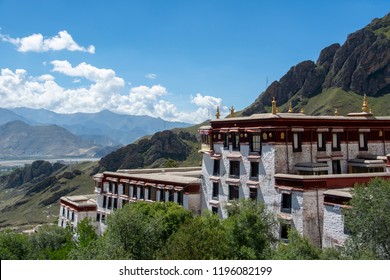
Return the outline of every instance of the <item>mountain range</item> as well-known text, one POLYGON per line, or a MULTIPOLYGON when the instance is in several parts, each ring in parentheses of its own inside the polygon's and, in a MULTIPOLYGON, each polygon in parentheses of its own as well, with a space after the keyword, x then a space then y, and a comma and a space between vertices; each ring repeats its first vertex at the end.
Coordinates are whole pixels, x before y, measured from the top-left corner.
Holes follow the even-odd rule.
MULTIPOLYGON (((254 102, 242 111, 240 115, 248 115, 270 111, 272 97, 276 98, 280 111, 287 111, 291 101, 294 112, 299 112, 302 106, 307 115, 333 114, 336 108, 343 116, 350 112, 361 112, 362 95, 368 95, 369 106, 375 115, 390 115, 390 14, 380 19, 374 19, 368 26, 351 34, 343 45, 334 44, 322 50, 317 61, 304 61, 294 66, 278 81, 273 82, 254 102)), ((73 171, 69 172, 70 167, 50 166, 46 163, 40 163, 30 167, 26 167, 21 171, 16 170, 9 175, 0 176, 0 227, 26 224, 47 222, 48 216, 41 214, 49 209, 54 214, 51 218, 54 222, 59 208, 57 201, 61 195, 70 195, 93 192, 93 181, 90 176, 102 170, 114 171, 118 169, 153 167, 192 166, 201 164, 201 155, 196 151, 201 147, 197 137, 197 129, 208 122, 194 126, 156 133, 125 146, 105 156, 99 162, 85 163, 73 167, 73 171)), ((31 118, 25 114, 19 115, 17 110, 12 111, 0 109, 0 124, 14 120, 15 116, 26 122, 31 118)), ((110 115, 111 111, 101 113, 110 115)), ((19 122, 13 125, 23 126, 19 122)), ((102 122, 102 129, 107 122, 102 122)), ((44 116, 39 122, 45 121, 44 116)))
POLYGON ((177 127, 185 127, 189 125, 185 123, 165 121, 159 118, 155 118, 147 116, 137 116, 117 114, 107 110, 96 113, 59 114, 48 110, 40 109, 19 108, 9 109, 0 108, 0 158, 6 158, 44 156, 75 156, 100 157, 124 145, 131 143, 137 139, 146 135, 149 135, 161 130, 177 127))

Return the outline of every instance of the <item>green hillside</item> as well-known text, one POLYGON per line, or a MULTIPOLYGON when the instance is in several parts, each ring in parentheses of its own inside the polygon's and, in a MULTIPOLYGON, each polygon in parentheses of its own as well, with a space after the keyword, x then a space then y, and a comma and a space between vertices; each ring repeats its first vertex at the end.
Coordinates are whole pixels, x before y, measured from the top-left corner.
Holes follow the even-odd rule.
MULTIPOLYGON (((47 223, 56 223, 58 218, 59 208, 59 197, 66 195, 89 194, 94 192, 94 183, 91 174, 98 164, 97 162, 85 162, 83 163, 63 166, 58 170, 48 175, 43 175, 39 174, 20 185, 16 185, 9 181, 4 177, 1 178, 0 187, 0 228, 17 226, 23 228, 31 228, 38 224, 47 223)), ((28 169, 29 165, 23 168, 28 169)))

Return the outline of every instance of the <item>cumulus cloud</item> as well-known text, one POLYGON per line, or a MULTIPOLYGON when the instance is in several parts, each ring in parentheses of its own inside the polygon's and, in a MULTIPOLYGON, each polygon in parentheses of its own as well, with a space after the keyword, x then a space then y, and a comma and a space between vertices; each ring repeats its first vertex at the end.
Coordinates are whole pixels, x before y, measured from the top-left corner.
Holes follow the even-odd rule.
POLYGON ((58 34, 50 38, 46 38, 40 33, 30 35, 26 37, 20 38, 13 38, 7 35, 0 34, 0 38, 2 41, 10 43, 16 46, 19 52, 37 52, 58 51, 62 50, 75 51, 87 52, 93 54, 95 53, 95 46, 91 45, 87 47, 83 47, 79 45, 75 42, 70 34, 65 30, 58 33, 58 34))
POLYGON ((66 88, 59 85, 53 75, 46 74, 35 77, 29 76, 26 70, 20 69, 13 71, 9 69, 2 69, 0 76, 0 107, 10 108, 15 107, 44 108, 60 113, 91 112, 96 112, 106 109, 120 113, 136 115, 146 115, 160 118, 171 121, 181 121, 191 123, 200 123, 215 114, 216 106, 220 106, 223 115, 228 109, 222 105, 222 99, 209 96, 204 96, 199 93, 193 97, 189 95, 189 101, 195 108, 188 110, 181 109, 165 98, 170 94, 163 85, 143 86, 132 87, 126 94, 125 89, 126 82, 111 69, 101 69, 85 63, 73 66, 67 61, 56 60, 51 62, 53 73, 69 76, 75 81, 85 79, 89 81, 90 85, 86 86, 80 83, 78 88, 66 88))
POLYGON ((152 73, 148 74, 145 76, 145 77, 149 79, 152 79, 153 80, 157 78, 157 75, 152 73))

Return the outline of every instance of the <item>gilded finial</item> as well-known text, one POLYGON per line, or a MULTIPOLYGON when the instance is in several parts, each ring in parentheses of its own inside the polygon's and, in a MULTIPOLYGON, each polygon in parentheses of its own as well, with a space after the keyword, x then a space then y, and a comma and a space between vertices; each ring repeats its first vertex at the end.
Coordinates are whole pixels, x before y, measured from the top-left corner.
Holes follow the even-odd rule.
POLYGON ((293 112, 292 103, 291 101, 289 104, 289 106, 288 113, 292 113, 293 112))
POLYGON ((234 118, 234 112, 235 114, 234 109, 234 108, 235 107, 231 106, 230 111, 230 118, 234 118))
POLYGON ((304 108, 302 107, 300 111, 300 113, 304 114, 304 108))
POLYGON ((218 119, 220 118, 220 113, 219 106, 217 106, 216 113, 215 115, 217 120, 218 119))
POLYGON ((336 107, 334 114, 336 115, 334 116, 339 116, 339 113, 337 108, 336 107))
POLYGON ((362 111, 365 113, 367 112, 368 105, 367 104, 367 98, 366 94, 364 94, 363 101, 362 111))
POLYGON ((275 97, 273 97, 272 104, 272 114, 277 114, 277 110, 275 97))

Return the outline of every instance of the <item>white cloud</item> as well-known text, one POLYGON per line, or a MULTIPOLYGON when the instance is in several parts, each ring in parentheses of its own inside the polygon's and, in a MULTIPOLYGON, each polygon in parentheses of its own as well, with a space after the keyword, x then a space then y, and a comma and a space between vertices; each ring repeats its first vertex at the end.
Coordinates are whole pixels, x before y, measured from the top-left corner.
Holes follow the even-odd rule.
POLYGON ((149 79, 152 79, 153 80, 157 78, 157 75, 152 73, 148 74, 145 76, 145 77, 149 79))
POLYGON ((227 114, 228 109, 222 105, 222 99, 209 96, 203 96, 198 93, 195 97, 189 96, 189 102, 196 108, 189 110, 179 109, 175 104, 165 99, 169 94, 168 90, 161 85, 131 87, 128 94, 124 94, 126 82, 121 78, 111 69, 101 69, 85 63, 81 63, 74 67, 67 61, 55 61, 50 62, 53 67, 52 72, 72 77, 74 82, 82 79, 86 79, 91 82, 88 87, 80 83, 78 88, 64 88, 57 83, 53 75, 46 74, 35 77, 30 77, 24 69, 18 69, 14 72, 9 69, 2 69, 0 75, 0 107, 10 108, 15 107, 43 108, 62 113, 87 112, 96 112, 106 109, 120 113, 136 115, 147 115, 171 121, 181 121, 191 123, 199 123, 215 115, 216 106, 220 106, 222 115, 227 114))
POLYGON ((57 51, 61 50, 76 51, 87 52, 93 54, 95 53, 95 47, 92 45, 86 48, 79 45, 75 42, 70 34, 65 30, 58 33, 59 34, 49 38, 44 38, 42 34, 33 34, 29 36, 21 38, 13 38, 7 35, 0 34, 0 39, 5 42, 8 42, 16 46, 19 52, 38 52, 57 51))

